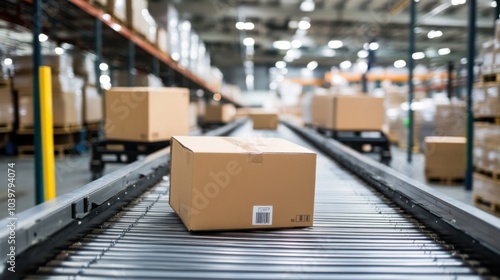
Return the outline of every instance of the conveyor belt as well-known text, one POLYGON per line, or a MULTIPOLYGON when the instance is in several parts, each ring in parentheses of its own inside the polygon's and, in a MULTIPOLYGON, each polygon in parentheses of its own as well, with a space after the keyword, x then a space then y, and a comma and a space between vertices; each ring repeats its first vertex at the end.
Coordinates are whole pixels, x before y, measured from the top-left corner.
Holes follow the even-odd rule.
MULTIPOLYGON (((98 278, 173 279, 430 279, 482 279, 477 272, 484 272, 479 262, 444 241, 441 236, 429 230, 389 200, 317 150, 318 155, 315 215, 313 228, 257 231, 188 233, 168 204, 168 178, 147 191, 103 224, 96 226, 79 240, 57 252, 57 256, 35 271, 27 279, 66 279, 70 276, 78 276, 78 279, 98 278)), ((247 124, 231 136, 241 136, 282 137, 314 150, 316 149, 304 141, 286 127, 281 126, 277 132, 256 132, 247 124)))

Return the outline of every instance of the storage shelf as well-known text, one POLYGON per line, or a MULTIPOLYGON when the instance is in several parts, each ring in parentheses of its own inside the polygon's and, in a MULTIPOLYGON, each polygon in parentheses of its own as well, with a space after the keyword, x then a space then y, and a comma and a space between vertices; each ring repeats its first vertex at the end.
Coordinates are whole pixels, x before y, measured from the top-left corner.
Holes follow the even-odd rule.
MULTIPOLYGON (((107 57, 107 55, 125 55, 127 50, 127 44, 124 44, 126 40, 133 42, 136 47, 136 66, 139 68, 146 63, 151 63, 153 57, 158 59, 162 65, 163 69, 169 68, 177 73, 177 75, 182 77, 181 81, 187 80, 190 88, 194 89, 198 88, 213 96, 216 93, 220 93, 223 100, 234 104, 240 107, 242 105, 229 96, 224 95, 191 71, 181 66, 166 53, 162 52, 151 43, 142 37, 135 34, 131 29, 112 17, 110 19, 102 17, 106 12, 86 1, 82 0, 69 0, 65 4, 54 0, 44 1, 44 7, 58 7, 57 13, 44 11, 44 17, 48 17, 50 22, 56 22, 55 32, 48 31, 51 39, 59 43, 65 42, 75 44, 83 49, 94 50, 94 44, 92 36, 93 32, 93 22, 98 18, 103 24, 103 57, 107 57), (58 31, 65 28, 76 34, 81 34, 77 39, 59 35, 58 31)), ((13 5, 6 7, 6 10, 1 10, 0 18, 15 24, 20 24, 28 28, 32 27, 23 22, 18 19, 31 16, 31 3, 22 2, 17 4, 18 6, 13 5)))

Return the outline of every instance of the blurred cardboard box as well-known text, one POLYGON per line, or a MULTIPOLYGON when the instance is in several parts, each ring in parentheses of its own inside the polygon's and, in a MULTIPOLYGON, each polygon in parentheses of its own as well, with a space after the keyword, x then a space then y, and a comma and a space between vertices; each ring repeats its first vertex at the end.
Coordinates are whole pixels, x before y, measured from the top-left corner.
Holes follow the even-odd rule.
MULTIPOLYGON (((77 94, 70 92, 68 93, 62 93, 52 96, 53 125, 61 127, 72 126, 80 126, 82 123, 82 97, 81 92, 77 94)), ((19 123, 21 127, 32 127, 34 123, 33 100, 33 96, 19 96, 18 101, 19 123)))
MULTIPOLYGON (((73 73, 73 58, 69 53, 65 53, 61 55, 43 55, 42 60, 44 66, 49 66, 53 75, 59 73, 67 73, 65 74, 73 73)), ((32 75, 33 69, 33 57, 30 55, 25 55, 23 56, 18 56, 12 57, 14 67, 16 75, 21 74, 27 73, 32 75)))
POLYGON ((189 90, 185 88, 158 88, 133 87, 129 88, 113 88, 105 92, 105 131, 107 139, 148 142, 165 141, 169 140, 173 135, 188 135, 189 131, 189 90))
POLYGON ((267 138, 198 137, 176 137, 172 138, 171 155, 172 164, 171 171, 170 204, 189 231, 208 230, 229 230, 242 229, 308 227, 313 225, 316 161, 316 153, 283 139, 267 138))
POLYGON ((99 122, 103 120, 103 111, 102 96, 98 93, 97 88, 91 85, 84 86, 82 91, 83 95, 83 123, 95 123, 99 122))
POLYGON ((205 109, 205 119, 204 119, 206 123, 227 123, 233 121, 236 115, 236 109, 234 105, 230 104, 226 104, 222 105, 207 105, 205 109))
POLYGON ((312 107, 313 105, 313 124, 321 128, 344 131, 371 131, 369 130, 381 131, 384 123, 384 113, 383 98, 374 97, 362 95, 318 95, 313 97, 312 107))
POLYGON ((436 107, 435 121, 436 131, 436 135, 443 136, 466 136, 466 122, 467 118, 466 107, 464 103, 457 103, 455 104, 438 104, 436 107))
POLYGON ((498 204, 500 201, 500 182, 491 180, 491 179, 479 174, 474 174, 474 185, 473 194, 475 200, 479 195, 479 198, 484 199, 488 202, 493 203, 491 202, 498 204))
POLYGON ((0 124, 9 124, 14 122, 14 106, 12 96, 12 94, 9 86, 0 86, 0 124))
POLYGON ((278 127, 279 122, 279 118, 278 114, 274 113, 269 113, 262 112, 258 113, 251 113, 250 117, 251 117, 253 125, 253 129, 267 129, 276 130, 278 127))
POLYGON ((484 117, 500 116, 500 102, 499 85, 495 83, 488 83, 484 84, 478 84, 474 85, 473 95, 474 103, 474 111, 475 117, 479 117, 486 116, 484 117))
POLYGON ((457 179, 464 178, 466 161, 466 137, 425 137, 425 175, 427 179, 442 178, 457 179))

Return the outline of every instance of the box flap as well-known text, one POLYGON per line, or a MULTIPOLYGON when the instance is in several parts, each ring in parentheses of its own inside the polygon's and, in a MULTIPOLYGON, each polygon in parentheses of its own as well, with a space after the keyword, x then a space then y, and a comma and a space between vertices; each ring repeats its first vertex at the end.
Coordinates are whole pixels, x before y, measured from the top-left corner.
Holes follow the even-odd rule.
POLYGON ((176 136, 175 139, 184 147, 194 152, 211 153, 253 153, 251 152, 276 154, 277 153, 300 153, 302 154, 307 153, 314 154, 314 152, 295 144, 285 140, 277 138, 266 138, 220 137, 192 136, 176 136))

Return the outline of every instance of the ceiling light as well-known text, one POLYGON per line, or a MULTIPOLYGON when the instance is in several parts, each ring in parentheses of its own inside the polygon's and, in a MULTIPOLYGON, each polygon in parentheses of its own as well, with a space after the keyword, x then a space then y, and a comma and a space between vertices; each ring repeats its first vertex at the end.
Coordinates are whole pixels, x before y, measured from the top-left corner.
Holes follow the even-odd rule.
POLYGON ((246 22, 245 24, 244 22, 244 29, 247 30, 253 30, 255 27, 254 23, 250 22, 246 22))
POLYGON ((463 57, 465 58, 461 58, 460 61, 461 64, 467 64, 467 58, 463 57))
POLYGON ((323 56, 328 57, 334 57, 336 55, 336 51, 332 49, 324 49, 320 52, 322 52, 323 56))
POLYGON ((368 51, 364 50, 360 50, 359 52, 358 50, 357 56, 360 58, 367 58, 369 54, 368 51))
POLYGON ((111 15, 107 13, 106 13, 101 16, 104 20, 108 21, 111 20, 111 15))
POLYGON ((13 61, 11 58, 5 58, 4 61, 4 65, 8 66, 12 65, 13 61))
POLYGON ((369 49, 373 51, 378 49, 379 47, 379 43, 375 42, 371 42, 369 45, 369 49))
POLYGON ((243 44, 246 46, 251 46, 255 44, 255 40, 253 38, 249 37, 243 39, 243 44))
POLYGON ((111 76, 105 75, 101 75, 99 80, 101 84, 109 84, 111 80, 110 77, 111 76))
POLYGON ((235 25, 238 30, 242 30, 245 29, 245 23, 243 22, 237 22, 236 25, 235 25))
POLYGON ((282 69, 286 67, 286 62, 282 61, 277 61, 275 65, 277 69, 282 69))
POLYGON ((442 48, 438 50, 438 54, 441 55, 446 55, 450 54, 451 51, 450 48, 442 48))
POLYGON ((291 43, 291 47, 294 48, 300 48, 302 45, 302 41, 297 39, 293 40, 291 43))
POLYGON ((461 5, 466 3, 466 0, 451 0, 451 4, 454 5, 461 5))
POLYGON ((340 66, 341 69, 349 69, 352 65, 353 64, 349 61, 347 60, 342 62, 341 62, 339 66, 340 66))
POLYGON ((316 61, 312 61, 307 64, 307 68, 312 71, 313 70, 317 68, 318 66, 318 62, 316 61))
POLYGON ((293 20, 288 23, 288 27, 291 29, 297 29, 298 27, 298 21, 293 20))
POLYGON ((443 34, 443 32, 439 30, 431 30, 427 35, 429 39, 437 38, 442 36, 443 34))
POLYGON ((44 42, 48 40, 48 36, 45 34, 42 33, 38 35, 40 36, 38 37, 40 42, 44 42))
POLYGON ((302 30, 306 30, 310 28, 311 26, 310 22, 306 20, 301 20, 298 24, 298 28, 302 30))
POLYGON ((121 25, 120 25, 116 23, 112 23, 111 25, 112 29, 113 29, 118 32, 122 29, 121 25))
POLYGON ((491 7, 496 8, 497 6, 497 4, 495 0, 491 2, 491 7))
POLYGON ((299 50, 293 49, 291 49, 287 51, 286 56, 290 57, 294 59, 296 59, 300 58, 302 54, 301 53, 299 50))
POLYGON ((300 10, 304 12, 310 12, 314 11, 315 7, 315 4, 313 0, 304 0, 300 5, 300 10))
POLYGON ((397 68, 402 68, 406 66, 406 62, 403 60, 396 60, 394 63, 394 67, 397 68))
POLYGON ((415 60, 419 60, 425 58, 425 54, 422 52, 416 52, 412 54, 412 58, 415 60))
POLYGON ((332 40, 328 42, 328 47, 333 49, 337 49, 342 47, 343 46, 343 42, 339 40, 332 40))
POLYGON ((273 42, 273 47, 277 49, 283 50, 287 50, 291 48, 291 43, 288 41, 282 40, 277 41, 273 42))
POLYGON ((99 68, 101 71, 107 71, 109 68, 108 64, 104 63, 100 63, 99 68))
POLYGON ((62 55, 64 53, 64 49, 60 47, 56 47, 54 50, 57 55, 62 55))

